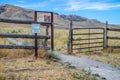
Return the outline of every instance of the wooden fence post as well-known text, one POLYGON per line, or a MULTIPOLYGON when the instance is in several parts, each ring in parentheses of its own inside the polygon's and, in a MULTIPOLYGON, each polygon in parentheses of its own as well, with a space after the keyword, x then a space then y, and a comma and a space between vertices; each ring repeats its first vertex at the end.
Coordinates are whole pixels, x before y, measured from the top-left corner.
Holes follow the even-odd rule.
MULTIPOLYGON (((35 47, 34 45, 35 49, 35 56, 36 60, 38 56, 38 51, 37 38, 37 33, 35 33, 35 38, 34 36, 35 42, 35 47)), ((37 21, 37 11, 35 11, 34 14, 34 23, 38 22, 37 21)))
POLYGON ((38 22, 37 21, 37 11, 34 11, 34 23, 38 22))
POLYGON ((54 27, 53 22, 54 24, 53 16, 54 18, 53 13, 52 11, 51 13, 51 50, 54 51, 54 27))
POLYGON ((108 46, 108 40, 107 35, 108 37, 108 30, 107 32, 108 28, 108 21, 106 21, 106 25, 104 29, 104 48, 105 50, 108 46))
POLYGON ((71 54, 72 52, 72 46, 73 48, 72 44, 74 44, 72 42, 73 38, 73 34, 72 36, 73 32, 72 27, 73 23, 72 25, 72 21, 71 19, 70 23, 69 36, 69 41, 67 46, 68 48, 68 53, 71 54))
POLYGON ((37 39, 37 33, 35 33, 35 56, 36 60, 38 56, 38 50, 37 39))

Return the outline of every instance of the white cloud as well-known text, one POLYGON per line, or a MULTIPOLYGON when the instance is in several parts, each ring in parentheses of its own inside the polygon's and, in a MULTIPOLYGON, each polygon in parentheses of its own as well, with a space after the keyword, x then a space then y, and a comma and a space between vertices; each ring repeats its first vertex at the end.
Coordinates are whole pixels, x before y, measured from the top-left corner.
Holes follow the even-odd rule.
POLYGON ((114 3, 108 2, 111 0, 103 1, 99 0, 95 1, 91 0, 86 0, 82 1, 78 0, 69 0, 68 4, 65 6, 67 6, 64 10, 72 11, 75 10, 73 11, 82 10, 90 10, 88 9, 93 10, 107 10, 113 8, 120 8, 120 3, 114 3))
POLYGON ((41 8, 42 6, 42 8, 47 6, 46 2, 40 2, 42 3, 38 3, 26 4, 16 4, 14 5, 20 6, 26 8, 34 9, 37 8, 41 8))
POLYGON ((22 3, 26 2, 24 0, 19 0, 18 2, 22 3))
POLYGON ((60 10, 60 8, 54 8, 55 12, 57 10, 60 10))

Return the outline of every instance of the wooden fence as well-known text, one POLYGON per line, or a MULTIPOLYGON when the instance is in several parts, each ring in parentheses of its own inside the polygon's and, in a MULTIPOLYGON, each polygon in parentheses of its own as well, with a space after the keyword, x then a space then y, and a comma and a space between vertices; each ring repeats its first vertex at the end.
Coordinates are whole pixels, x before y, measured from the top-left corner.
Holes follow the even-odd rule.
POLYGON ((114 29, 116 28, 112 29, 114 28, 108 28, 108 24, 106 21, 106 26, 105 28, 91 27, 77 28, 73 28, 72 25, 73 25, 72 20, 70 24, 69 35, 68 49, 68 53, 73 53, 74 50, 83 50, 87 49, 87 51, 92 52, 90 51, 95 51, 108 48, 120 48, 120 46, 113 46, 115 45, 111 46, 109 45, 108 42, 109 39, 120 40, 120 37, 116 37, 108 36, 108 31, 113 31, 120 32, 120 29, 114 29), (84 37, 80 38, 74 38, 77 36, 86 36, 87 34, 87 38, 82 38, 84 37), (84 32, 80 33, 74 33, 74 31, 78 31, 81 32, 81 30, 85 30, 84 32), (96 35, 98 36, 96 37, 91 37, 91 35, 92 35, 96 35), (92 30, 97 30, 94 32, 90 31, 92 30), (88 40, 88 42, 83 42, 81 41, 85 41, 88 40), (101 36, 102 37, 98 37, 100 34, 101 36), (98 32, 101 30, 102 30, 102 32, 98 32), (74 43, 76 42, 78 41, 78 43, 74 43), (93 40, 95 41, 90 41, 93 40), (95 45, 98 44, 100 45, 95 45), (98 40, 100 41, 97 41, 98 40))
POLYGON ((0 37, 3 38, 19 38, 34 39, 35 41, 34 46, 29 46, 15 45, 0 45, 0 48, 4 49, 2 48, 9 49, 35 49, 35 55, 36 59, 38 56, 38 52, 37 54, 38 48, 42 48, 54 50, 54 34, 53 19, 53 12, 39 11, 34 11, 34 20, 33 21, 31 20, 20 20, 10 19, 6 19, 0 18, 0 22, 14 23, 25 24, 30 24, 35 23, 43 25, 47 26, 46 27, 46 34, 44 35, 39 35, 36 33, 33 35, 19 34, 0 34, 0 37), (37 19, 38 15, 37 17, 37 12, 48 13, 50 13, 50 16, 49 17, 50 21, 44 22, 38 22, 37 19), (38 39, 44 39, 44 45, 38 46, 38 42, 37 44, 38 39), (51 45, 50 48, 47 44, 48 39, 51 39, 51 45), (49 26, 51 29, 51 33, 49 36, 49 29, 48 31, 49 26))
POLYGON ((106 22, 106 26, 104 30, 105 32, 104 37, 105 35, 104 39, 105 43, 104 44, 104 48, 120 48, 120 45, 118 46, 111 45, 113 46, 109 45, 108 41, 111 40, 120 40, 120 35, 116 37, 113 36, 115 35, 111 35, 111 37, 108 32, 120 32, 120 28, 109 28, 108 26, 108 22, 106 22))

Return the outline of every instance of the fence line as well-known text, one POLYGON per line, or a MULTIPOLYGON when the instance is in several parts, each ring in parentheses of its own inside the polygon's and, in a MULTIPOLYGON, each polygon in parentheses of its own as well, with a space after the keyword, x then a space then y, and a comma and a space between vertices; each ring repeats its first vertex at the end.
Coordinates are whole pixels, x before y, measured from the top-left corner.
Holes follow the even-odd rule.
POLYGON ((34 46, 25 46, 19 45, 21 46, 17 45, 0 45, 0 48, 4 48, 11 49, 15 48, 16 49, 35 49, 35 55, 36 59, 38 56, 38 52, 37 54, 38 48, 42 48, 54 50, 54 27, 53 23, 54 21, 53 16, 53 12, 41 11, 34 11, 34 20, 20 20, 10 19, 0 18, 0 22, 14 23, 25 24, 30 24, 34 23, 44 25, 46 26, 46 34, 44 35, 37 35, 37 33, 36 33, 33 35, 19 34, 0 34, 0 37, 5 38, 9 38, 7 37, 12 38, 30 38, 35 40, 34 46), (50 13, 50 17, 49 15, 50 18, 50 21, 38 22, 37 19, 38 15, 37 17, 37 12, 48 13, 50 13), (38 46, 37 40, 39 39, 44 39, 44 45, 38 46), (48 39, 51 39, 51 45, 50 48, 47 44, 48 39), (49 29, 48 28, 52 29, 51 30, 50 37, 49 34, 49 29))
POLYGON ((15 23, 24 24, 30 24, 35 23, 44 25, 47 24, 51 24, 51 22, 35 22, 32 20, 22 20, 10 19, 0 18, 0 22, 15 23))
MULTIPOLYGON (((107 35, 107 41, 108 43, 108 40, 111 40, 109 39, 114 40, 120 40, 120 37, 116 37, 110 36, 107 35)), ((120 32, 120 29, 107 28, 107 32, 108 31, 120 32)), ((106 48, 120 48, 120 46, 113 46, 115 45, 111 46, 107 43, 106 46, 108 47, 106 48)))
MULTIPOLYGON (((35 38, 35 35, 23 34, 0 34, 0 37, 5 38, 32 38, 30 39, 35 38)), ((50 39, 50 36, 48 35, 37 35, 37 38, 40 39, 50 39)))
POLYGON ((120 48, 120 46, 111 46, 108 44, 108 40, 111 39, 116 40, 120 40, 120 37, 118 37, 108 36, 108 31, 111 31, 120 32, 120 29, 110 28, 108 28, 108 23, 106 20, 106 27, 104 28, 97 27, 99 28, 95 27, 91 27, 77 28, 73 28, 72 25, 72 20, 70 24, 69 35, 68 49, 68 53, 72 53, 73 51, 73 50, 88 49, 90 50, 90 48, 98 48, 102 47, 103 49, 112 48, 120 48), (74 39, 74 36, 79 36, 80 35, 84 35, 82 36, 87 35, 90 37, 86 38, 78 39, 74 39), (82 34, 78 33, 72 33, 75 31, 79 31, 80 30, 89 30, 88 33, 80 33, 82 34), (103 37, 96 38, 92 38, 89 36, 93 34, 98 35, 103 35, 103 37), (90 46, 90 44, 98 44, 99 43, 103 43, 103 45, 101 46, 90 46), (78 43, 74 43, 72 42, 80 41, 84 41, 85 40, 90 40, 88 41, 90 42, 78 43), (84 45, 88 45, 88 47, 81 47, 73 48, 73 46, 79 46, 80 44, 80 46, 84 45), (89 31, 92 30, 103 30, 103 32, 93 32, 95 33, 89 31), (104 40, 102 41, 92 42, 89 41, 91 40, 104 40))

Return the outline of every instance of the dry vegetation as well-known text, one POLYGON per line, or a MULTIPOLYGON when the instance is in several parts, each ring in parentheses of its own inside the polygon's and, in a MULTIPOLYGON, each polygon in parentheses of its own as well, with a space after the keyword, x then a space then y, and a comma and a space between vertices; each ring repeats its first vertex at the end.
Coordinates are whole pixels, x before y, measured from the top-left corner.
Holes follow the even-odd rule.
POLYGON ((15 59, 17 58, 11 59, 1 59, 0 62, 0 80, 79 80, 75 77, 71 75, 74 74, 74 73, 80 75, 81 80, 84 79, 84 78, 87 79, 88 77, 88 80, 89 80, 90 76, 87 77, 86 75, 86 78, 85 77, 85 74, 84 73, 80 73, 80 72, 74 69, 71 69, 63 67, 61 64, 53 62, 53 61, 45 59, 39 59, 35 60, 31 58, 33 57, 27 57, 25 58, 19 58, 15 59))
MULTIPOLYGON (((94 75, 89 72, 81 72, 72 67, 66 66, 65 66, 62 64, 54 62, 47 52, 44 50, 40 50, 38 51, 39 55, 39 57, 36 61, 33 56, 34 56, 34 50, 30 50, 16 49, 10 49, 12 50, 6 49, 0 49, 0 80, 97 80, 97 77, 99 77, 99 75, 95 74, 94 75)), ((27 34, 31 34, 31 27, 30 25, 26 25, 26 26, 22 24, 23 25, 16 24, 0 23, 1 27, 0 28, 0 33, 5 33, 20 34, 18 33, 27 34), (10 25, 9 27, 7 26, 10 25)), ((56 50, 65 52, 67 47, 66 45, 67 41, 67 37, 68 31, 65 30, 63 33, 63 30, 55 30, 55 44, 56 50), (65 36, 60 36, 63 35, 65 36)), ((8 41, 8 40, 4 38, 0 38, 0 44, 9 44, 13 45, 14 44, 8 41)), ((44 28, 42 28, 41 34, 44 34, 44 28)), ((17 40, 24 41, 24 40, 27 41, 24 39, 19 39, 17 40)))
MULTIPOLYGON (((120 61, 119 63, 120 59, 120 49, 111 49, 111 48, 104 50, 101 48, 94 48, 95 50, 100 49, 100 51, 87 52, 90 50, 87 51, 86 49, 85 51, 79 50, 74 51, 74 52, 73 54, 77 56, 81 56, 79 57, 83 56, 86 57, 99 61, 106 63, 111 64, 118 67, 119 69, 120 67, 120 61)), ((61 46, 65 45, 63 46, 65 47, 60 47, 60 50, 61 52, 65 52, 62 50, 67 50, 67 47, 64 46, 67 46, 67 41, 65 44, 63 40, 64 40, 68 38, 68 31, 66 30, 56 30, 56 34, 54 35, 57 35, 58 33, 59 37, 60 38, 55 38, 57 42, 56 43, 60 45, 61 44, 62 44, 61 46), (65 33, 63 35, 62 33, 60 37, 60 35, 61 31, 65 33), (60 42, 60 44, 58 43, 60 42)), ((108 44, 112 46, 112 45, 115 46, 120 46, 120 40, 108 40, 108 44)), ((119 37, 120 33, 118 32, 109 32, 109 34, 108 32, 109 36, 114 36, 119 37)), ((95 37, 99 38, 104 36, 101 35, 90 35, 91 38, 95 37)), ((73 37, 77 39, 77 38, 79 39, 83 38, 87 38, 89 36, 76 36, 78 37, 73 37)), ((77 32, 76 30, 74 33, 83 33, 83 32, 87 33, 88 31, 83 30, 83 31, 81 30, 77 32)), ((104 45, 100 43, 99 43, 97 44, 92 44, 89 46, 95 46, 104 45)), ((98 42, 96 41, 100 42, 104 40, 90 40, 91 43, 92 42, 98 42)), ((88 47, 88 45, 84 45, 75 47, 73 48, 82 47, 88 47)), ((76 42, 76 44, 79 43, 89 42, 89 41, 85 40, 87 41, 83 40, 85 41, 76 42)), ((91 30, 91 32, 103 32, 101 31, 95 31, 91 30)), ((93 48, 89 49, 92 50, 92 49, 93 48)), ((58 47, 57 45, 56 48, 58 47)))
POLYGON ((71 66, 66 66, 64 65, 53 61, 52 57, 51 59, 50 57, 45 50, 39 50, 38 52, 39 54, 39 58, 37 60, 33 58, 34 54, 33 55, 34 51, 35 50, 27 50, 17 49, 19 50, 14 49, 10 50, 6 49, 1 49, 0 52, 0 80, 94 80, 92 79, 97 80, 98 77, 99 79, 99 75, 95 74, 91 74, 90 72, 81 72, 73 67, 71 66))
POLYGON ((84 80, 90 80, 90 78, 94 78, 89 75, 86 75, 86 74, 75 69, 67 68, 63 67, 61 64, 53 62, 53 61, 45 59, 39 59, 35 60, 31 58, 33 57, 28 57, 24 58, 19 58, 15 59, 17 58, 11 59, 1 59, 0 62, 0 80, 78 80, 78 79, 82 80, 86 79, 84 80))

